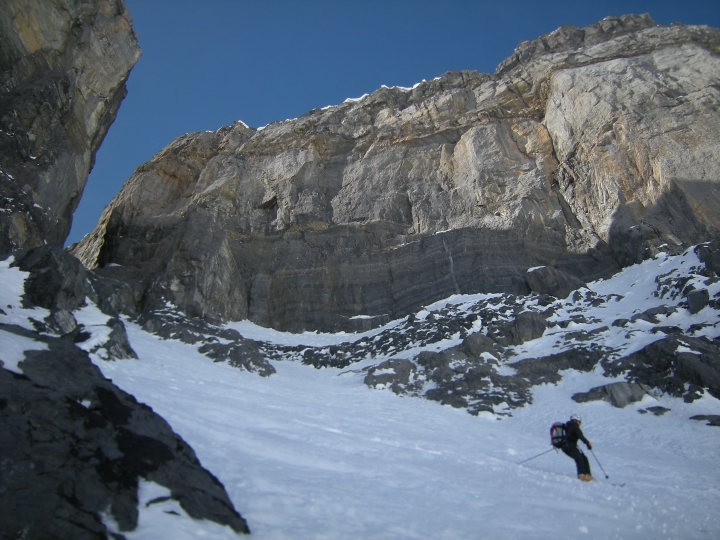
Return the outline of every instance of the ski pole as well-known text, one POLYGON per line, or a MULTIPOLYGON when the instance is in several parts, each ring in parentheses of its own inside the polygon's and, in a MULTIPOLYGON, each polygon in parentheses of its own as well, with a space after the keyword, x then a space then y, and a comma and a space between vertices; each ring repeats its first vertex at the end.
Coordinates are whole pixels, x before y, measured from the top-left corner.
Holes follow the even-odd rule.
POLYGON ((527 459, 520 462, 517 464, 521 464, 536 458, 541 456, 553 450, 554 450, 554 448, 550 448, 552 449, 546 451, 527 459))
POLYGON ((593 450, 591 449, 590 448, 591 453, 592 453, 596 460, 596 461, 605 475, 605 479, 609 479, 609 477, 600 463, 593 450))

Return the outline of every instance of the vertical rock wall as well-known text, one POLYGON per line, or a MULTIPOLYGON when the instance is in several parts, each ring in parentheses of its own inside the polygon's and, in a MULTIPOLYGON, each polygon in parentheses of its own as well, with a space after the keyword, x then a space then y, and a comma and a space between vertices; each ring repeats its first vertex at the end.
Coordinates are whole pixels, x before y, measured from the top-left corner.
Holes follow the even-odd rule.
POLYGON ((95 231, 75 249, 77 256, 96 273, 131 283, 137 303, 125 305, 129 312, 151 310, 168 300, 190 315, 230 319, 248 318, 260 324, 288 330, 352 328, 357 315, 376 324, 457 292, 527 292, 526 270, 537 265, 553 266, 582 279, 595 279, 663 250, 674 252, 715 237, 720 227, 720 145, 720 31, 705 27, 657 26, 648 15, 609 18, 585 28, 563 27, 532 42, 524 42, 492 75, 454 71, 410 89, 384 87, 365 97, 254 130, 239 122, 214 133, 188 134, 178 139, 135 173, 104 213, 95 231))
POLYGON ((140 53, 129 15, 120 0, 4 0, 0 11, 0 160, 0 253, 6 253, 15 248, 33 248, 45 243, 61 247, 70 229, 72 214, 80 199, 96 153, 126 94, 125 82, 140 53))
MULTIPOLYGON (((62 248, 95 155, 125 95, 125 80, 140 54, 129 16, 121 0, 4 0, 0 5, 0 259, 13 255, 13 264, 27 272, 23 296, 0 308, 0 538, 119 539, 125 536, 108 528, 113 520, 120 532, 132 531, 138 526, 138 489, 141 479, 164 486, 186 514, 195 519, 210 519, 243 534, 250 530, 234 507, 221 483, 200 464, 192 449, 154 412, 104 378, 87 353, 76 345, 91 335, 71 314, 90 299, 114 316, 113 299, 121 295, 122 288, 95 280, 92 286, 81 263, 62 248), (14 313, 23 308, 36 308, 32 320, 14 313)), ((120 319, 111 315, 106 322, 112 330, 106 344, 90 350, 108 360, 130 361, 135 357, 120 319)), ((2 298, 11 299, 13 291, 5 290, 2 298)))

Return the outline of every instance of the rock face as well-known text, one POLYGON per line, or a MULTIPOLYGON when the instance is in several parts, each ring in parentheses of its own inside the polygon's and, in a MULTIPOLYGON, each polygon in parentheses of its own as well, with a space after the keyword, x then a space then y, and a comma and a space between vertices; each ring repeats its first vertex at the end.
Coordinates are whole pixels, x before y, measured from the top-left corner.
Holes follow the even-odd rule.
POLYGON ((544 266, 529 269, 526 277, 528 285, 533 292, 550 295, 560 298, 566 298, 569 293, 583 286, 583 283, 578 279, 562 272, 552 267, 544 266))
MULTIPOLYGON (((0 261, 12 254, 17 271, 28 272, 20 298, 0 308, 0 538, 121 539, 138 525, 138 487, 141 480, 160 485, 190 518, 213 520, 240 533, 250 531, 218 480, 201 466, 192 449, 158 415, 104 378, 87 353, 108 361, 136 359, 118 312, 133 298, 127 287, 107 277, 89 274, 79 261, 61 248, 97 150, 124 97, 126 77, 140 54, 130 20, 121 0, 3 0, 0 9, 0 261), (110 316, 94 338, 73 312, 88 305, 88 298, 110 316), (33 313, 30 318, 17 312, 33 313)), ((231 351, 216 351, 242 364, 239 345, 231 351)))
POLYGON ((126 93, 125 84, 128 74, 140 55, 130 18, 121 0, 4 0, 0 9, 0 195, 0 254, 8 254, 12 249, 37 247, 46 243, 61 247, 70 229, 72 213, 78 204, 97 151, 126 93))
MULTIPOLYGON (((720 396, 720 277, 711 261, 720 251, 720 243, 714 242, 689 249, 680 256, 663 255, 628 269, 607 280, 593 282, 562 299, 540 295, 483 294, 451 297, 354 340, 327 346, 289 346, 260 342, 255 345, 265 359, 298 361, 320 368, 341 368, 343 375, 360 376, 367 386, 440 402, 476 414, 512 415, 513 409, 532 403, 535 386, 560 383, 566 370, 605 373, 609 384, 588 386, 572 397, 577 402, 604 400, 617 407, 625 407, 650 395, 654 397, 669 395, 692 403, 704 395, 720 396), (694 314, 688 299, 687 290, 704 290, 711 299, 703 310, 694 314), (613 292, 626 289, 626 297, 613 292), (620 312, 629 318, 617 319, 620 312)), ((198 321, 187 338, 179 331, 172 338, 215 343, 218 339, 217 329, 198 321)), ((654 406, 639 411, 663 415, 663 407, 654 406)))
POLYGON ((454 293, 487 292, 528 293, 526 270, 547 265, 582 280, 597 278, 663 250, 676 252, 717 235, 720 212, 720 113, 720 31, 704 27, 658 26, 646 15, 607 19, 586 28, 563 27, 535 41, 522 43, 493 75, 454 71, 409 89, 383 87, 372 94, 255 130, 239 122, 214 133, 193 133, 178 138, 146 164, 140 166, 105 211, 96 229, 73 251, 88 268, 134 285, 132 311, 148 311, 168 300, 189 315, 252 321, 284 330, 356 328, 359 316, 377 324, 454 293))
MULTIPOLYGON (((32 538, 93 539, 109 537, 110 532, 99 516, 107 511, 122 532, 136 529, 138 517, 138 483, 141 478, 165 487, 188 515, 198 519, 209 519, 231 527, 237 532, 249 532, 247 524, 236 511, 219 481, 201 466, 193 451, 159 416, 105 379, 84 352, 65 339, 50 337, 39 338, 35 333, 16 327, 0 324, 0 333, 4 339, 13 335, 44 344, 48 349, 25 351, 25 360, 19 363, 21 374, 0 368, 0 450, 3 457, 0 481, 0 505, 3 509, 0 531, 1 538, 32 538)), ((125 538, 115 533, 114 538, 125 538)))

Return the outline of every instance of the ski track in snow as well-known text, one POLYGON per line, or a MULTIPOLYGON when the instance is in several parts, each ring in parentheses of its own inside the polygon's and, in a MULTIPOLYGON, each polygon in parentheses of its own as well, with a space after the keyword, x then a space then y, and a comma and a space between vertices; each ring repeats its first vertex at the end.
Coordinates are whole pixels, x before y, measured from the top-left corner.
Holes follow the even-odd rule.
MULTIPOLYGON (((620 410, 605 402, 574 403, 570 395, 610 381, 598 369, 590 373, 567 371, 559 384, 535 387, 533 403, 502 418, 484 412, 478 416, 434 402, 367 388, 363 383, 364 374, 332 368, 318 369, 295 362, 273 362, 278 374, 264 378, 211 360, 197 352, 197 346, 161 339, 126 320, 129 339, 140 360, 106 361, 91 355, 106 377, 160 414, 193 447, 203 465, 219 478, 256 539, 544 539, 552 537, 614 539, 714 539, 720 537, 720 472, 716 466, 720 429, 687 419, 695 414, 720 414, 720 401, 708 395, 691 404, 666 396, 645 399, 620 410), (561 453, 551 452, 518 466, 520 462, 549 448, 549 428, 553 421, 565 420, 575 411, 583 417, 583 429, 610 478, 606 480, 594 456, 587 451, 597 482, 586 484, 575 479, 574 463, 561 453), (656 404, 672 409, 660 417, 636 412, 656 404)), ((188 518, 175 500, 149 506, 141 504, 138 529, 122 533, 129 539, 238 538, 229 528, 188 518)), ((664 258, 632 267, 613 279, 588 285, 599 294, 624 293, 626 302, 597 307, 596 317, 606 320, 648 308, 655 276, 666 262, 664 258)), ((359 335, 306 334, 298 337, 242 324, 235 326, 245 336, 287 344, 326 345, 354 341, 359 335)), ((2 305, 18 306, 24 275, 2 263, 2 305)), ((75 315, 93 334, 91 344, 102 339, 104 316, 91 305, 75 315)), ((27 317, 41 318, 45 315, 18 308, 1 317, 0 322, 31 327, 27 317)), ((139 496, 141 503, 165 494, 167 489, 142 481, 139 496)), ((457 297, 425 307, 430 311, 448 304, 472 304, 473 296, 457 297)), ((542 339, 526 344, 528 357, 553 346, 542 339)), ((672 315, 687 318, 688 325, 698 318, 685 313, 672 315)), ((104 515, 105 524, 114 529, 112 517, 104 515)), ((6 346, 6 331, 0 337, 6 346)))

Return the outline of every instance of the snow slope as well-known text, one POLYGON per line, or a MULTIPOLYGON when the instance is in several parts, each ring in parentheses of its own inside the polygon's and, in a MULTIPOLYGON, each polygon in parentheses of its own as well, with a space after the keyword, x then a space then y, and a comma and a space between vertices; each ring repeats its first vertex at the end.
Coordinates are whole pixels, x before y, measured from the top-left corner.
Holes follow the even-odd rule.
MULTIPOLYGON (((490 415, 474 417, 466 412, 427 401, 367 389, 359 376, 334 369, 319 370, 293 362, 276 362, 277 375, 264 378, 207 360, 179 342, 161 342, 131 324, 128 334, 141 360, 98 364, 113 382, 155 408, 195 450, 202 463, 220 478, 257 539, 341 538, 548 538, 554 536, 600 538, 717 538, 720 533, 720 474, 716 466, 720 430, 687 419, 693 414, 719 414, 720 402, 708 396, 690 406, 677 399, 646 400, 619 411, 604 402, 577 405, 569 399, 571 394, 586 387, 585 377, 568 373, 560 385, 536 390, 535 404, 499 421, 490 415), (606 481, 593 459, 597 483, 583 484, 574 477, 574 462, 553 451, 521 466, 516 463, 548 448, 548 429, 553 420, 566 419, 573 410, 584 416, 584 429, 611 480, 606 481), (657 404, 673 409, 663 417, 637 414, 635 410, 657 404), (610 482, 628 483, 623 489, 610 482)), ((142 532, 151 525, 141 517, 138 531, 127 538, 181 538, 172 528, 175 516, 165 514, 167 537, 142 532)))
MULTIPOLYGON (((534 387, 532 405, 513 410, 511 416, 477 415, 425 400, 367 388, 357 367, 316 369, 294 361, 273 361, 277 373, 267 378, 212 361, 197 351, 197 345, 160 339, 126 320, 129 339, 140 359, 108 362, 93 354, 93 359, 107 377, 158 412, 193 447, 203 465, 221 480, 238 510, 247 519, 255 539, 531 539, 535 538, 710 539, 720 538, 720 474, 717 463, 720 429, 687 418, 700 414, 720 414, 720 401, 707 395, 691 404, 669 396, 651 397, 620 410, 605 402, 576 404, 570 395, 609 382, 598 369, 589 373, 566 371, 560 384, 534 387), (583 416, 583 428, 610 479, 606 479, 593 456, 589 456, 597 482, 585 484, 575 478, 573 461, 554 450, 521 465, 517 463, 549 449, 548 429, 553 421, 566 420, 573 411, 583 416), (637 413, 657 404, 671 410, 663 416, 637 413)), ((232 538, 234 533, 215 524, 190 520, 174 501, 142 507, 138 530, 123 534, 129 539, 232 538)), ((245 325, 253 337, 287 345, 342 343, 358 337, 279 334, 245 325)), ((639 265, 608 281, 589 286, 614 291, 638 290, 649 275, 667 271, 639 265)), ((91 305, 75 315, 93 335, 87 346, 99 340, 106 317, 91 305)), ((2 304, 19 305, 18 270, 4 266, 0 270, 6 285, 2 304)), ((146 502, 164 494, 162 487, 144 482, 139 499, 146 502)), ((528 355, 552 347, 540 339, 523 345, 528 355)), ((27 313, 15 310, 1 317, 25 325, 27 313)), ((643 309, 649 289, 632 298, 632 309, 643 309)), ((664 258, 645 265, 667 264, 664 258)))

